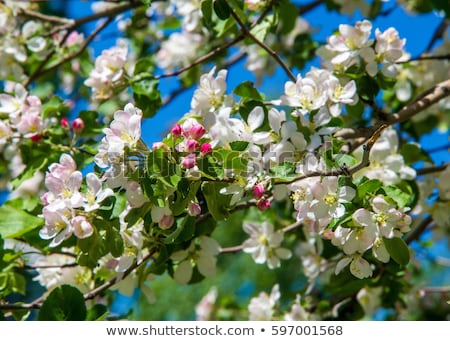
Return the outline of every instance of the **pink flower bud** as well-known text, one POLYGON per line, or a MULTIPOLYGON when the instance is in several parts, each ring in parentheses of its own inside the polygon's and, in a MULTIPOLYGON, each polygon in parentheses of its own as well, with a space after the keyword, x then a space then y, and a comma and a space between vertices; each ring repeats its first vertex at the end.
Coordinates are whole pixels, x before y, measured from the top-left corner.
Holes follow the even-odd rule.
POLYGON ((189 154, 184 158, 182 162, 182 166, 188 169, 193 168, 195 165, 196 167, 196 155, 194 154, 189 154))
POLYGON ((254 185, 253 192, 253 197, 257 200, 258 200, 262 198, 265 192, 264 186, 260 183, 255 186, 254 185))
POLYGON ((80 118, 76 118, 72 123, 72 130, 73 128, 74 132, 79 133, 83 130, 85 126, 84 121, 80 118))
POLYGON ((174 217, 171 215, 165 215, 160 219, 159 224, 160 228, 164 229, 168 229, 169 228, 173 225, 174 221, 174 217))
POLYGON ((259 202, 258 200, 257 207, 260 211, 264 211, 270 208, 271 206, 271 205, 269 201, 265 199, 261 199, 259 202))
POLYGON ((186 141, 186 152, 187 152, 191 153, 196 151, 198 149, 199 145, 199 143, 195 140, 191 139, 186 141))
POLYGON ((152 146, 152 150, 154 150, 162 148, 167 151, 169 151, 169 148, 165 143, 161 142, 154 142, 152 146))
POLYGON ((203 154, 207 154, 211 152, 212 151, 212 147, 210 143, 203 143, 200 148, 200 152, 203 154))
POLYGON ((189 135, 194 139, 197 140, 203 136, 205 134, 206 130, 201 124, 196 124, 192 126, 189 131, 189 135))
POLYGON ((171 128, 171 132, 174 137, 176 138, 182 135, 183 131, 183 129, 181 125, 177 123, 178 124, 176 124, 171 128))
POLYGON ((188 214, 191 216, 198 216, 201 212, 201 206, 197 203, 193 201, 191 201, 188 205, 188 214))
POLYGON ((35 134, 31 136, 30 135, 30 140, 35 143, 39 142, 41 140, 42 136, 39 134, 35 134))
POLYGON ((69 123, 67 118, 65 117, 63 117, 60 122, 61 126, 64 128, 69 128, 69 123))

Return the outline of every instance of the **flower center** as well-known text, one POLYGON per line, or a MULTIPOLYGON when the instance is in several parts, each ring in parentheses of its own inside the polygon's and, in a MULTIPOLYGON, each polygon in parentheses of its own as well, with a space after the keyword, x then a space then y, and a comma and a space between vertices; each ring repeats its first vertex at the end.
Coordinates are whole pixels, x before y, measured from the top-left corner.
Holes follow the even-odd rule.
POLYGON ((331 206, 337 203, 337 198, 336 194, 332 193, 328 193, 324 198, 325 203, 326 203, 331 206))

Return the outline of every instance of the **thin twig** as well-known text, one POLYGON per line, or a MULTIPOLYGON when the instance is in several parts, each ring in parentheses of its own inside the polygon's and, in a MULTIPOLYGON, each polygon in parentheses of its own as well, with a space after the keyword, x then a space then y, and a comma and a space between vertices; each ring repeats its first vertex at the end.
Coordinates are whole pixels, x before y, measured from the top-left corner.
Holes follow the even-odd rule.
POLYGON ((85 294, 84 295, 84 299, 87 300, 95 298, 97 296, 103 292, 116 284, 125 278, 129 275, 136 269, 140 266, 145 263, 151 258, 152 258, 156 251, 157 250, 154 250, 144 257, 141 261, 137 262, 136 262, 131 266, 123 273, 115 277, 96 288, 89 292, 85 294))
POLYGON ((416 170, 416 174, 418 175, 422 175, 434 173, 444 171, 450 164, 450 163, 448 163, 438 166, 433 166, 427 167, 420 169, 416 170))
POLYGON ((405 241, 408 245, 409 244, 416 240, 420 238, 421 235, 433 221, 432 217, 431 216, 427 216, 417 227, 406 236, 405 241))
POLYGON ((78 50, 66 56, 56 63, 49 67, 44 69, 37 69, 29 78, 24 84, 28 85, 36 79, 46 73, 55 69, 59 67, 65 63, 79 56, 87 47, 92 40, 108 25, 114 20, 110 17, 97 27, 83 43, 78 50))
POLYGON ((307 178, 314 177, 338 176, 342 175, 349 176, 366 167, 370 165, 370 152, 373 146, 381 134, 384 129, 389 126, 383 123, 375 127, 374 131, 363 147, 364 150, 361 161, 357 164, 351 167, 341 167, 333 169, 326 171, 316 171, 305 174, 295 178, 289 181, 275 181, 274 185, 275 184, 290 184, 307 178))
POLYGON ((240 27, 243 34, 252 40, 258 45, 262 48, 281 66, 286 73, 289 78, 294 82, 296 82, 296 78, 289 68, 275 51, 274 51, 267 45, 263 42, 259 40, 256 36, 254 36, 248 28, 242 21, 232 8, 230 8, 230 12, 232 17, 233 17, 240 27))

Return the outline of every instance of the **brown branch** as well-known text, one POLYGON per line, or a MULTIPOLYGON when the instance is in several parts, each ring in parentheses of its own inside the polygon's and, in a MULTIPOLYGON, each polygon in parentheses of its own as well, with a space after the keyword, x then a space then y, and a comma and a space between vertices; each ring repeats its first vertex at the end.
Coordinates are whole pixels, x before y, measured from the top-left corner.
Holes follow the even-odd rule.
POLYGON ((414 241, 420 238, 421 235, 433 221, 432 217, 431 216, 427 216, 419 225, 406 236, 405 241, 408 245, 414 241))
POLYGON ((450 163, 445 163, 445 164, 438 166, 433 166, 427 167, 420 169, 416 170, 416 174, 418 175, 422 175, 439 172, 444 171, 450 164, 450 163))
MULTIPOLYGON (((78 50, 66 56, 51 66, 47 68, 43 69, 42 67, 37 69, 28 79, 25 83, 25 86, 29 85, 32 82, 44 74, 55 69, 59 67, 65 63, 79 56, 87 47, 92 40, 108 25, 112 22, 113 18, 109 18, 97 27, 83 43, 78 50)), ((40 65, 45 65, 45 63, 40 65)))
POLYGON ((275 51, 273 51, 270 47, 253 35, 249 29, 242 21, 232 8, 230 6, 230 13, 232 17, 233 17, 240 27, 243 35, 249 38, 266 51, 282 68, 286 73, 289 78, 294 82, 296 82, 296 78, 289 68, 275 51))
POLYGON ((371 135, 367 142, 363 147, 363 153, 361 161, 357 164, 351 167, 341 167, 333 169, 326 171, 316 171, 305 174, 295 178, 289 181, 275 181, 274 185, 275 184, 290 184, 307 178, 314 177, 337 176, 344 175, 349 176, 366 167, 370 165, 370 152, 377 139, 378 139, 384 129, 388 127, 388 125, 383 123, 376 126, 374 126, 374 131, 371 135))
POLYGON ((156 79, 158 79, 170 77, 177 76, 206 61, 242 40, 246 37, 242 34, 224 44, 214 49, 208 53, 202 56, 190 64, 175 71, 155 76, 156 79))
POLYGON ((151 252, 140 261, 138 262, 134 262, 134 264, 128 268, 125 272, 115 277, 96 288, 89 292, 83 295, 85 300, 89 300, 94 298, 106 290, 118 283, 129 275, 136 269, 143 264, 144 264, 151 258, 152 258, 156 251, 157 250, 154 250, 151 252))
POLYGON ((417 99, 413 102, 411 104, 407 105, 398 112, 391 115, 387 116, 387 123, 390 125, 403 122, 411 118, 415 115, 441 100, 442 99, 450 95, 450 79, 439 83, 430 89, 419 95, 417 99))
POLYGON ((26 17, 37 19, 48 22, 53 23, 61 24, 70 26, 74 25, 75 21, 74 19, 62 18, 63 17, 53 16, 47 15, 42 13, 27 9, 20 9, 19 14, 20 15, 22 15, 26 17))
MULTIPOLYGON (((386 114, 386 120, 380 122, 388 125, 392 125, 403 122, 409 119, 438 102, 442 99, 448 97, 450 94, 450 79, 437 84, 420 95, 411 103, 402 108, 401 110, 393 114, 386 114)), ((375 125, 370 127, 348 128, 342 129, 334 135, 336 137, 346 139, 351 139, 370 136, 375 132, 377 126, 375 125)))
POLYGON ((322 0, 315 0, 308 4, 302 5, 299 8, 298 14, 301 15, 302 15, 314 9, 320 5, 325 1, 322 0))

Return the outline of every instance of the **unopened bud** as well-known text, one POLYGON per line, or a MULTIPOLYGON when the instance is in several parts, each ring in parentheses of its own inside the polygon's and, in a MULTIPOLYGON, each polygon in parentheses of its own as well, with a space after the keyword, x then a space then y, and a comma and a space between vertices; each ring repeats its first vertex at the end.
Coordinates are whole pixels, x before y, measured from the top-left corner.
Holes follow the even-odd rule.
POLYGON ((195 165, 196 167, 196 155, 194 154, 189 154, 184 158, 182 162, 182 166, 188 169, 193 168, 195 165))
POLYGON ((201 124, 196 124, 192 126, 189 131, 189 135, 194 139, 197 140, 203 136, 205 134, 206 130, 201 124))
POLYGON ((64 128, 69 128, 69 123, 67 118, 65 117, 63 117, 60 121, 61 126, 64 128))
POLYGON ((271 206, 271 205, 269 201, 265 199, 261 199, 259 202, 258 200, 257 207, 260 211, 264 211, 270 208, 271 206))
POLYGON ((207 154, 211 152, 212 151, 212 147, 210 143, 203 143, 200 148, 200 152, 203 154, 207 154))
POLYGON ((174 217, 171 215, 165 215, 160 219, 159 224, 159 226, 163 229, 167 229, 171 227, 173 225, 174 221, 174 217))
POLYGON ((30 139, 32 142, 36 142, 35 143, 40 141, 42 137, 40 134, 35 134, 31 136, 30 135, 30 139))
POLYGON ((201 212, 201 206, 197 203, 193 201, 191 201, 188 205, 188 214, 191 216, 198 216, 201 212))
POLYGON ((72 123, 72 130, 73 128, 74 132, 79 133, 83 130, 85 126, 84 121, 80 118, 76 118, 72 123))
POLYGON ((265 192, 264 186, 261 183, 254 186, 253 191, 253 197, 257 200, 261 199, 263 196, 265 192))
POLYGON ((171 132, 174 137, 176 138, 182 135, 183 131, 183 129, 181 125, 177 123, 178 124, 176 124, 171 128, 171 132))
POLYGON ((199 144, 196 140, 190 139, 191 140, 187 140, 186 143, 185 148, 186 146, 186 152, 187 152, 191 153, 196 151, 198 149, 199 145, 199 144))

